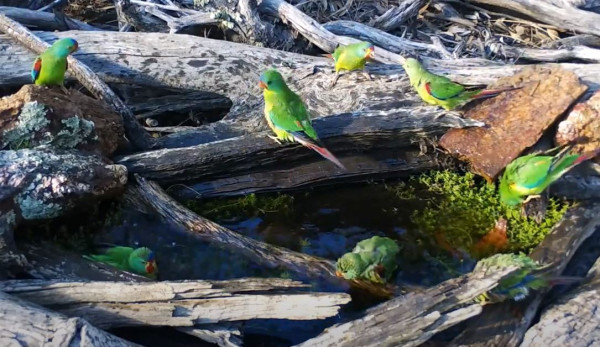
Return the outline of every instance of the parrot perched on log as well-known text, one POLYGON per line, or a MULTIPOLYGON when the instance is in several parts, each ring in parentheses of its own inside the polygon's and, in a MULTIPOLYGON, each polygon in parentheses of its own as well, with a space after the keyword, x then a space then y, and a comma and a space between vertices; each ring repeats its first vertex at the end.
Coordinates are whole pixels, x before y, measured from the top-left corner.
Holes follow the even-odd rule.
POLYGON ((71 38, 64 38, 55 42, 52 46, 47 49, 39 56, 35 60, 32 70, 32 81, 37 85, 56 85, 63 86, 65 73, 68 67, 67 56, 78 49, 78 45, 77 41, 71 38))
POLYGON ((567 154, 573 146, 569 146, 564 150, 554 156, 533 154, 526 155, 515 159, 507 165, 500 180, 499 187, 500 198, 503 203, 510 206, 514 206, 518 205, 524 201, 526 196, 536 196, 543 192, 549 185, 575 166, 600 154, 600 149, 581 154, 567 154))
POLYGON ((582 280, 582 278, 574 277, 563 277, 553 276, 543 272, 548 266, 539 265, 531 258, 523 254, 497 254, 481 260, 476 264, 474 271, 485 271, 494 270, 494 268, 505 268, 511 266, 517 266, 520 268, 500 281, 496 287, 490 291, 479 296, 474 300, 482 304, 500 302, 509 299, 516 301, 522 300, 528 296, 531 290, 537 290, 560 284, 568 284, 577 282, 582 280))
POLYGON ((135 273, 152 279, 156 279, 158 271, 154 252, 145 247, 136 248, 117 246, 115 247, 108 248, 104 254, 96 255, 84 255, 84 258, 89 260, 101 262, 122 270, 135 273))
POLYGON ((468 90, 460 84, 453 82, 449 79, 443 76, 436 75, 427 71, 415 58, 407 58, 404 63, 403 66, 410 80, 410 83, 422 99, 429 104, 440 106, 449 111, 454 109, 460 105, 471 100, 494 96, 503 92, 522 88, 520 87, 513 87, 491 90, 482 89, 468 90))
POLYGON ((374 237, 361 241, 356 245, 353 251, 345 254, 337 260, 336 267, 336 275, 348 279, 362 279, 377 283, 386 283, 391 277, 397 266, 397 257, 400 251, 399 247, 395 241, 386 237, 374 236, 374 237))
POLYGON ((277 136, 268 136, 281 144, 281 141, 297 142, 315 151, 325 158, 329 160, 345 171, 344 165, 330 152, 320 143, 318 136, 311 123, 308 112, 304 103, 299 96, 289 89, 280 73, 273 68, 264 72, 260 78, 259 85, 263 90, 265 105, 264 111, 267 122, 277 136))
MULTIPOLYGON (((334 59, 335 76, 330 86, 332 88, 337 82, 341 71, 346 71, 363 70, 367 61, 374 57, 374 45, 368 42, 359 42, 352 44, 338 46, 332 54, 326 55, 334 59)), ((365 72, 366 76, 371 79, 370 75, 365 72)))

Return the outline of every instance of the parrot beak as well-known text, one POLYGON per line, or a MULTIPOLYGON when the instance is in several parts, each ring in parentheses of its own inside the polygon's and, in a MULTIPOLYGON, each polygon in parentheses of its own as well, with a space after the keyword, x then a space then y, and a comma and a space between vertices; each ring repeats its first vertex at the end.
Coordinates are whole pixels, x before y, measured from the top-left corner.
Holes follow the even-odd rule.
POLYGON ((343 277, 343 275, 340 271, 336 271, 336 273, 335 273, 337 277, 343 277))
POLYGON ((146 263, 146 272, 150 274, 154 273, 155 267, 155 262, 153 261, 146 263))
POLYGON ((370 47, 367 49, 366 58, 368 58, 369 59, 374 57, 374 47, 370 47))
POLYGON ((259 84, 258 84, 260 88, 264 89, 268 89, 267 84, 262 81, 259 81, 259 84))
POLYGON ((78 44, 76 41, 71 51, 72 52, 74 52, 78 50, 78 44))

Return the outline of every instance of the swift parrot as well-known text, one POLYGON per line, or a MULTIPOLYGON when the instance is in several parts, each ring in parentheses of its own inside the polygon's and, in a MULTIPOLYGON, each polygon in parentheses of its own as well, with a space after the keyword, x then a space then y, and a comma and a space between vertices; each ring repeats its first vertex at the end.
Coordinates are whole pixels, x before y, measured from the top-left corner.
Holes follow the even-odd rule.
MULTIPOLYGON (((360 42, 351 44, 338 46, 332 54, 327 55, 334 59, 335 76, 334 77, 330 87, 335 86, 339 77, 341 71, 346 71, 363 70, 367 61, 368 60, 373 58, 374 54, 374 45, 368 42, 360 42)), ((368 73, 365 72, 368 78, 371 79, 368 73)))
POLYGON ((156 279, 158 271, 154 252, 145 247, 135 248, 120 246, 115 246, 107 249, 104 254, 94 255, 86 255, 83 257, 89 260, 101 262, 122 270, 135 273, 152 279, 156 279))
POLYGON ((36 58, 31 72, 32 80, 36 85, 56 85, 63 86, 64 78, 68 65, 67 60, 67 56, 78 49, 78 45, 77 41, 71 38, 64 38, 58 40, 50 47, 39 56, 36 58))
POLYGON ((336 275, 348 279, 364 279, 376 283, 383 283, 388 282, 397 267, 397 257, 400 251, 399 247, 395 241, 387 237, 373 236, 375 237, 360 241, 351 252, 345 254, 337 260, 336 267, 336 275))

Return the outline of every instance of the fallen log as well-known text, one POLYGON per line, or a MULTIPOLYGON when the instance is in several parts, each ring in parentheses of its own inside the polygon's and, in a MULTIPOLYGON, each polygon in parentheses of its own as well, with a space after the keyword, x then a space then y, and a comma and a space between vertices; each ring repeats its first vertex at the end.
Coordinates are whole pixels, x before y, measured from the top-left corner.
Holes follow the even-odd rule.
POLYGON ((367 310, 364 316, 355 320, 328 328, 324 333, 299 345, 299 346, 372 346, 390 345, 417 346, 426 341, 437 332, 447 328, 480 313, 481 309, 480 304, 474 304, 461 308, 463 304, 468 303, 481 294, 494 288, 500 279, 517 269, 513 267, 495 271, 471 273, 463 276, 445 281, 438 285, 420 292, 414 292, 391 300, 367 310))
POLYGON ((341 306, 351 301, 347 293, 334 293, 302 292, 298 290, 309 286, 300 282, 283 279, 250 278, 226 281, 195 281, 142 283, 120 282, 68 282, 27 280, 5 281, 0 284, 0 290, 72 317, 81 317, 98 327, 105 329, 129 326, 190 326, 256 319, 278 319, 305 320, 322 319, 336 315, 341 306))
POLYGON ((542 312, 539 322, 528 329, 523 339, 521 346, 589 346, 594 345, 600 341, 600 332, 597 328, 600 324, 600 316, 598 312, 600 277, 600 259, 598 259, 588 273, 585 284, 581 285, 573 291, 558 299, 558 301, 548 307, 542 312))
POLYGON ((470 2, 483 4, 503 8, 523 14, 538 21, 553 25, 561 29, 576 31, 576 32, 600 35, 600 14, 582 10, 572 6, 560 6, 553 1, 543 0, 467 0, 470 2))
MULTIPOLYGON (((450 346, 515 346, 521 343, 526 332, 536 315, 545 292, 541 291, 531 296, 524 302, 485 306, 483 313, 475 320, 469 321, 466 329, 451 342, 450 346), (524 314, 517 316, 514 313, 515 308, 524 314)), ((577 249, 597 228, 600 224, 600 204, 585 204, 571 209, 546 237, 543 242, 534 249, 530 257, 542 264, 551 264, 549 275, 560 275, 577 249)))
MULTIPOLYGON (((257 133, 190 147, 145 152, 118 158, 117 162, 126 166, 131 173, 137 173, 147 178, 170 183, 203 179, 213 177, 222 178, 242 173, 268 171, 285 159, 284 168, 289 168, 290 164, 300 159, 313 158, 317 167, 328 168, 329 173, 337 173, 338 178, 349 177, 364 173, 360 160, 350 163, 347 172, 341 172, 312 152, 297 145, 279 145, 262 133, 257 133), (225 161, 228 165, 222 165, 225 161)), ((382 149, 392 149, 400 152, 412 147, 414 142, 420 139, 432 138, 443 133, 448 129, 483 125, 479 122, 475 122, 452 115, 445 115, 440 109, 425 106, 410 108, 397 108, 384 112, 357 112, 314 119, 313 125, 320 137, 332 152, 338 155, 348 151, 365 153, 367 158, 374 151, 382 149)), ((302 182, 304 172, 299 172, 297 177, 286 177, 289 186, 302 182)), ((401 155, 392 153, 391 157, 387 156, 382 160, 395 159, 403 160, 401 155)), ((324 180, 324 174, 313 173, 319 177, 324 180)), ((396 170, 404 169, 401 164, 396 170)), ((432 166, 425 163, 420 163, 428 167, 432 166)))
POLYGON ((166 194, 158 184, 135 175, 139 187, 136 192, 143 198, 143 202, 154 209, 161 217, 202 240, 221 246, 237 253, 245 254, 252 260, 271 268, 280 267, 304 277, 313 278, 322 278, 340 284, 344 282, 335 275, 335 265, 333 261, 289 250, 252 239, 223 227, 194 213, 178 203, 166 194))
POLYGON ((103 30, 78 20, 64 18, 68 19, 64 21, 59 20, 54 13, 29 10, 30 9, 4 6, 0 6, 0 12, 12 19, 32 29, 52 31, 57 30, 61 31, 72 30, 79 30, 100 31, 103 30))
POLYGON ((42 346, 50 343, 54 346, 67 347, 85 346, 112 347, 139 346, 96 328, 83 319, 79 318, 68 318, 64 316, 7 294, 0 292, 0 345, 7 346, 42 346))

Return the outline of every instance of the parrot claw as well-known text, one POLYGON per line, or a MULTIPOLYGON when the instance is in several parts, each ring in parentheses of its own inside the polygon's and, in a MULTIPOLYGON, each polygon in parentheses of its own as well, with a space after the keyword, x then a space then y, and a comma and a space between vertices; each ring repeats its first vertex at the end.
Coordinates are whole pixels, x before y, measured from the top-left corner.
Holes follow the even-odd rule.
POLYGON ((280 139, 275 136, 267 135, 268 137, 272 139, 279 144, 282 145, 282 141, 281 143, 280 139))
POLYGON ((364 75, 366 76, 369 81, 373 81, 373 79, 370 74, 366 71, 364 71, 364 75))
POLYGON ((60 85, 61 90, 67 95, 69 94, 69 92, 67 88, 63 85, 60 85))
POLYGON ((336 72, 334 77, 329 87, 331 90, 335 86, 340 75, 339 72, 336 72))
POLYGON ((523 202, 522 204, 524 205, 528 203, 530 201, 536 199, 541 198, 541 195, 529 195, 523 202))

